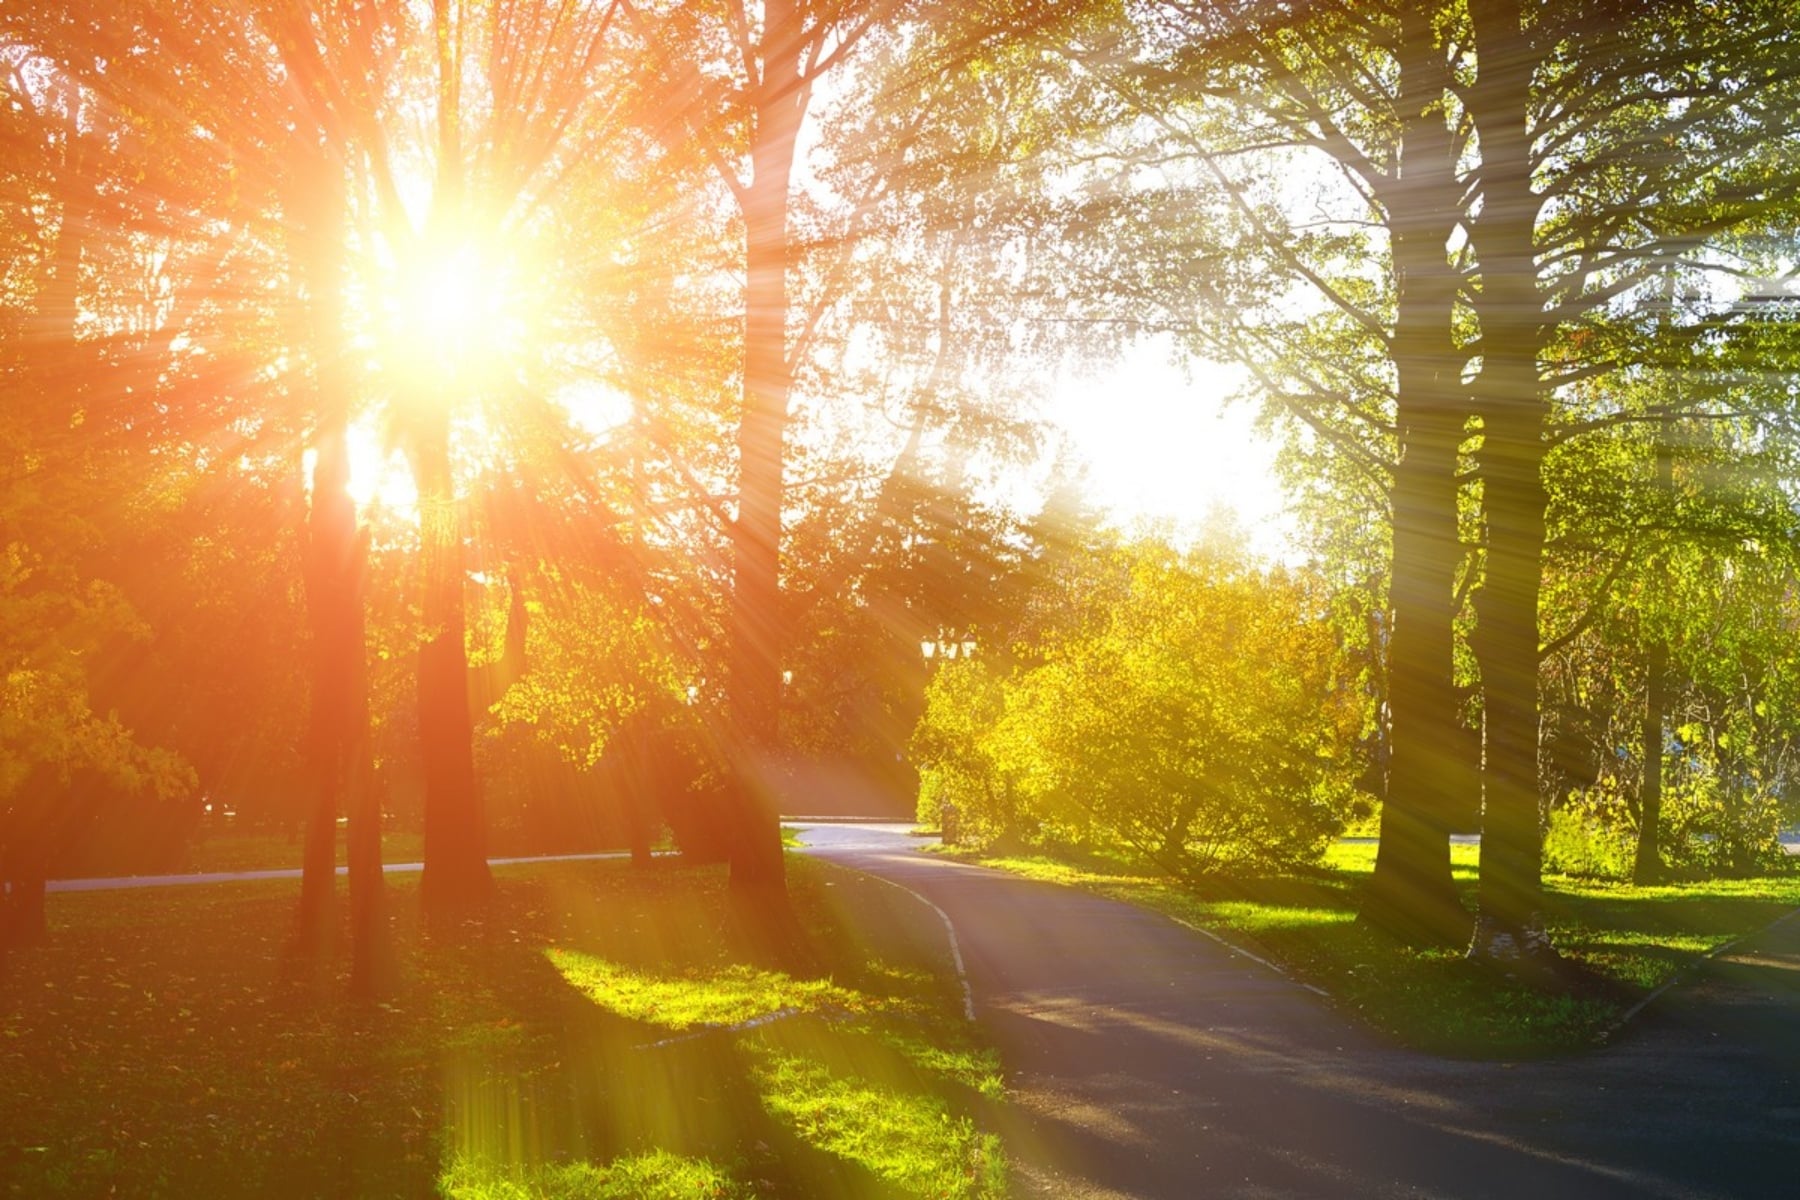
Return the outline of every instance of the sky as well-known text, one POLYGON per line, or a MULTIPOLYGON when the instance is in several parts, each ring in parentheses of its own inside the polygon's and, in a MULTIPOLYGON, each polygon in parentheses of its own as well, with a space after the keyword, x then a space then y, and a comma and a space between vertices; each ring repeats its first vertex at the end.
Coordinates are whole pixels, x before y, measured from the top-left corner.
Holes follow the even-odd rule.
POLYGON ((1174 522, 1178 533, 1197 526, 1216 504, 1234 509, 1257 550, 1277 557, 1285 544, 1285 500, 1272 472, 1276 446, 1253 430, 1254 400, 1227 402, 1243 385, 1240 368, 1214 364, 1174 365, 1168 342, 1154 339, 1131 349, 1117 362, 1089 373, 1064 377, 1050 399, 1044 415, 1067 435, 1070 448, 1086 463, 1090 495, 1122 527, 1139 520, 1174 522))

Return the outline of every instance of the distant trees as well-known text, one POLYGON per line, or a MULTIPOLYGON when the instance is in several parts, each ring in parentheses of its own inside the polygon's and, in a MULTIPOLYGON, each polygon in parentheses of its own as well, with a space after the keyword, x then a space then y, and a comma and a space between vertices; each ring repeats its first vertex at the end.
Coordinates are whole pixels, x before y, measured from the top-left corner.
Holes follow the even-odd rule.
POLYGON ((1348 815, 1362 762, 1358 747, 1373 713, 1352 658, 1343 653, 1316 577, 1263 567, 1217 548, 1182 551, 1152 539, 1092 548, 1073 559, 1045 601, 1060 615, 1030 643, 1009 648, 976 646, 973 655, 942 663, 934 677, 914 747, 922 772, 920 820, 936 823, 939 805, 954 804, 963 827, 979 840, 1025 840, 1121 849, 1174 876, 1195 877, 1222 870, 1279 870, 1315 860, 1348 815))
MULTIPOLYGON (((44 876, 80 860, 97 827, 112 829, 118 846, 166 854, 197 815, 195 763, 216 768, 252 747, 265 748, 264 729, 205 730, 206 718, 230 707, 236 685, 250 680, 278 696, 292 680, 277 664, 234 678, 197 630, 174 631, 160 618, 171 607, 229 616, 249 643, 278 628, 283 572, 266 551, 247 555, 233 588, 202 598, 188 585, 216 551, 212 483, 224 475, 257 477, 265 465, 254 427, 229 432, 211 424, 230 408, 211 387, 239 366, 232 351, 258 332, 247 322, 231 344, 188 286, 228 279, 228 237, 195 229, 190 219, 213 164, 115 102, 111 89, 138 80, 134 62, 101 79, 93 64, 122 34, 54 4, 0 19, 0 176, 7 269, 0 277, 0 366, 8 399, 0 419, 0 550, 6 564, 0 595, 6 734, 0 738, 0 849, 13 933, 41 931, 44 876), (191 706, 168 705, 165 684, 179 672, 191 680, 191 706), (273 622, 256 619, 258 605, 273 608, 273 622)), ((266 535, 281 501, 265 492, 232 515, 237 527, 266 535)))

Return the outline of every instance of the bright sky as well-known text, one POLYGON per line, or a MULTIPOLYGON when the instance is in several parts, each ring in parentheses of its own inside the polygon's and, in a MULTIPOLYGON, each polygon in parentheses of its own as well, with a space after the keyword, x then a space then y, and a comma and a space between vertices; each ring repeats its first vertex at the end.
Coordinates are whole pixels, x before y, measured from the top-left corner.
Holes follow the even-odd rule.
POLYGON ((1066 377, 1051 399, 1046 415, 1067 434, 1072 451, 1087 464, 1091 496, 1123 527, 1137 520, 1174 521, 1178 533, 1192 532, 1216 504, 1234 509, 1258 551, 1279 557, 1285 545, 1285 500, 1271 470, 1276 447, 1253 430, 1254 401, 1225 402, 1242 386, 1241 370, 1214 364, 1174 365, 1167 342, 1153 340, 1131 350, 1117 363, 1088 375, 1066 377))

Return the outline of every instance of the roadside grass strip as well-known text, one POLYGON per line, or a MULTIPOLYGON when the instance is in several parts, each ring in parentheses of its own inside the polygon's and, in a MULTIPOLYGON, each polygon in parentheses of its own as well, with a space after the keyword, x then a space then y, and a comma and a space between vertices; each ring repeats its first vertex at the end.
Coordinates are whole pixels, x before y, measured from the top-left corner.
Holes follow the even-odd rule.
POLYGON ((449 1200, 737 1200, 747 1194, 723 1169, 703 1159, 689 1159, 658 1150, 598 1165, 584 1162, 509 1170, 479 1160, 457 1159, 439 1177, 439 1192, 449 1200))

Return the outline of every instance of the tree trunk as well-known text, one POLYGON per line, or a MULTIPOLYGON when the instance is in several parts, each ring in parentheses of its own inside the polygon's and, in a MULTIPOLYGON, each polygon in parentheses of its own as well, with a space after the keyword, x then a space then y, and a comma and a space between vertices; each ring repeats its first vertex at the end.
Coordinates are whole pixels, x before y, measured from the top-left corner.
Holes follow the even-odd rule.
POLYGON ((729 614, 730 656, 728 703, 732 730, 730 876, 732 891, 747 909, 780 920, 786 913, 785 861, 769 774, 778 746, 782 631, 780 617, 779 550, 784 489, 783 468, 785 430, 792 377, 786 334, 789 191, 795 141, 804 112, 805 96, 799 65, 801 16, 791 0, 767 4, 763 45, 767 53, 755 107, 751 180, 742 198, 746 235, 746 304, 742 411, 737 436, 739 481, 737 517, 732 531, 733 587, 729 614))
POLYGON ((21 783, 10 804, 5 826, 0 828, 0 883, 6 890, 0 898, 0 945, 21 945, 43 941, 47 935, 45 893, 54 836, 54 822, 66 818, 73 802, 69 786, 56 778, 54 769, 38 766, 21 783))
POLYGON ((338 815, 355 806, 358 786, 366 787, 366 773, 358 767, 357 755, 367 753, 365 732, 367 703, 363 688, 363 626, 359 580, 361 569, 354 503, 347 491, 349 469, 345 417, 341 397, 321 395, 308 533, 307 598, 313 641, 309 766, 313 803, 307 822, 296 944, 302 954, 321 955, 329 950, 334 930, 335 854, 338 815))
POLYGON ((36 944, 47 939, 46 894, 46 873, 41 864, 27 864, 11 882, 8 920, 12 945, 36 944))
MULTIPOLYGON (((1633 874, 1634 882, 1641 885, 1657 884, 1663 877, 1659 836, 1664 760, 1664 730, 1667 684, 1667 644, 1657 631, 1648 638, 1646 657, 1646 699, 1642 736, 1642 773, 1639 800, 1639 823, 1633 874)), ((1663 499, 1672 496, 1672 452, 1668 443, 1666 426, 1659 426, 1656 441, 1656 486, 1663 499)))
POLYGON ((1646 701, 1642 733, 1642 776, 1639 803, 1639 824, 1633 875, 1634 882, 1643 886, 1660 882, 1663 876, 1659 832, 1663 782, 1667 655, 1665 643, 1654 637, 1647 651, 1646 701))
POLYGON ((343 588, 342 636, 338 654, 347 683, 343 711, 341 776, 347 797, 347 859, 351 922, 352 956, 349 985, 352 995, 370 999, 387 985, 391 955, 385 917, 385 882, 382 864, 382 820, 380 798, 374 784, 370 725, 364 594, 368 553, 367 536, 352 531, 351 555, 343 588))
POLYGON ((1469 956, 1508 965, 1553 956, 1542 918, 1538 759, 1539 600, 1547 498, 1541 478, 1547 405, 1538 365, 1545 316, 1536 275, 1535 235, 1538 200, 1532 188, 1528 119, 1534 55, 1522 29, 1519 0, 1479 0, 1471 5, 1480 76, 1469 94, 1469 107, 1481 140, 1482 211, 1472 233, 1482 282, 1476 306, 1481 325, 1483 361, 1479 384, 1483 422, 1482 472, 1488 541, 1487 576, 1478 604, 1481 671, 1487 736, 1478 925, 1469 956))
POLYGON ((1383 200, 1387 210, 1398 296, 1393 348, 1397 377, 1396 421, 1400 435, 1400 458, 1393 477, 1389 705, 1391 758, 1375 869, 1358 920, 1410 942, 1458 943, 1467 936, 1469 918, 1456 897, 1450 867, 1447 819, 1457 781, 1453 660, 1455 573, 1460 553, 1457 525, 1457 450, 1465 412, 1452 321, 1457 281, 1444 250, 1457 219, 1453 148, 1440 107, 1451 80, 1444 51, 1435 44, 1428 13, 1402 5, 1401 90, 1405 119, 1398 176, 1383 200))
POLYGON ((448 412, 437 406, 421 413, 411 449, 420 513, 424 640, 419 652, 418 722, 424 784, 424 863, 420 895, 428 913, 438 917, 485 902, 491 890, 491 875, 486 860, 485 820, 473 759, 464 612, 464 549, 448 451, 448 412))
POLYGON ((6 890, 0 897, 0 948, 38 943, 47 940, 46 896, 46 872, 41 865, 17 859, 7 873, 10 877, 2 881, 6 890))
POLYGON ((295 940, 299 954, 320 957, 329 951, 334 927, 336 821, 344 803, 346 706, 350 699, 345 654, 345 588, 355 536, 353 502, 347 493, 348 459, 344 416, 339 398, 321 396, 308 528, 306 575, 308 614, 313 633, 308 761, 312 802, 305 831, 302 882, 295 940))
POLYGON ((342 309, 346 205, 341 162, 325 148, 296 182, 294 204, 307 297, 305 338, 311 350, 317 428, 306 556, 307 605, 313 636, 312 688, 308 759, 314 798, 307 826, 296 940, 300 952, 316 957, 328 950, 335 928, 335 848, 338 815, 348 815, 352 940, 351 990, 372 994, 379 965, 385 958, 385 930, 380 919, 382 887, 379 812, 371 787, 363 586, 367 547, 358 532, 355 504, 348 491, 350 468, 347 436, 351 383, 346 376, 342 309))

